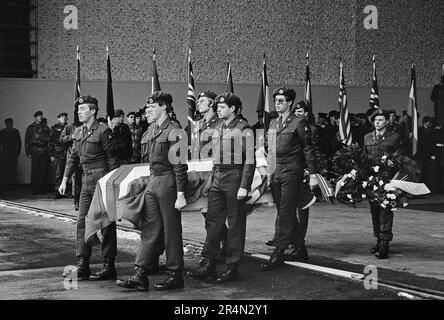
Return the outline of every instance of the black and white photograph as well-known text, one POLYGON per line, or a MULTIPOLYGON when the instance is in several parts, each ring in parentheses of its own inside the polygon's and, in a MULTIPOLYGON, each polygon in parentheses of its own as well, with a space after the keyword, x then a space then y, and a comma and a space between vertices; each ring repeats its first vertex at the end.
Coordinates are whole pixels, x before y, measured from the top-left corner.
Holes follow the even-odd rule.
POLYGON ((444 0, 435 0, 75 0, 0 0, 0 300, 7 302, 44 300, 57 301, 136 300, 150 301, 149 307, 172 319, 247 316, 265 319, 283 311, 293 312, 293 301, 367 301, 402 301, 444 300, 444 0))

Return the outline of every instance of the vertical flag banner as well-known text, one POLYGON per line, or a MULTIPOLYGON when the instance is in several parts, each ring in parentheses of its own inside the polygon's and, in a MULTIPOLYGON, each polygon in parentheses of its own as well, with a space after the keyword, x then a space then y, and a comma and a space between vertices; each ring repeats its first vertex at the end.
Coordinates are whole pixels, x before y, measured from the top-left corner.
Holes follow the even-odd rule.
POLYGON ((412 121, 412 129, 411 127, 412 135, 412 156, 415 156, 417 152, 418 134, 418 113, 416 93, 416 73, 414 64, 412 62, 411 71, 411 83, 408 103, 407 112, 410 117, 411 117, 412 121))
POLYGON ((340 60, 340 80, 339 99, 340 117, 339 130, 341 142, 349 146, 351 145, 352 141, 351 127, 350 122, 348 110, 346 93, 344 76, 343 71, 343 64, 340 60))
POLYGON ((270 118, 269 91, 267 76, 267 69, 265 55, 264 53, 262 75, 261 73, 262 79, 261 88, 259 97, 258 102, 257 109, 258 117, 263 119, 264 130, 265 134, 268 130, 270 122, 270 118))
POLYGON ((227 62, 227 92, 235 93, 234 92, 233 82, 231 66, 229 62, 227 62))
POLYGON ((370 108, 374 108, 379 109, 379 101, 378 84, 377 80, 376 69, 375 57, 373 54, 372 63, 372 86, 370 96, 369 105, 370 103, 370 108))
POLYGON ((161 91, 161 89, 158 74, 156 64, 156 58, 155 49, 153 49, 153 59, 152 57, 153 64, 152 77, 152 81, 151 92, 160 91, 161 91))
MULTIPOLYGON (((196 102, 194 82, 194 78, 191 60, 191 49, 189 49, 188 60, 188 78, 187 80, 188 84, 187 97, 188 113, 187 111, 188 119, 188 142, 190 146, 191 144, 193 152, 198 152, 195 148, 199 146, 198 141, 199 137, 194 133, 195 122, 196 108, 196 102)), ((199 155, 193 154, 193 158, 199 155)))
POLYGON ((114 117, 114 106, 113 93, 112 82, 111 69, 111 65, 109 53, 108 46, 106 46, 107 58, 107 95, 106 108, 107 116, 112 120, 114 117))
POLYGON ((313 125, 314 123, 314 118, 312 106, 312 98, 311 81, 310 77, 309 60, 309 54, 307 51, 306 60, 306 68, 305 89, 305 94, 304 98, 306 103, 308 107, 309 120, 313 125))
MULTIPOLYGON (((77 64, 76 78, 75 87, 75 96, 74 101, 78 99, 79 98, 81 94, 80 85, 80 59, 79 46, 77 46, 77 58, 76 56, 77 64)), ((74 122, 75 126, 79 126, 80 124, 80 122, 78 116, 77 108, 74 107, 74 122)))

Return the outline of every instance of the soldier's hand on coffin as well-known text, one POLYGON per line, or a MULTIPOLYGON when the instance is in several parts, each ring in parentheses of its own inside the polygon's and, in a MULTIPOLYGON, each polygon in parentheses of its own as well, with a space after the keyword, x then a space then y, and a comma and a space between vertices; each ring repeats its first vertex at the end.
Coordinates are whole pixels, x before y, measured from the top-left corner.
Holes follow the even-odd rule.
POLYGON ((264 146, 262 146, 258 148, 255 152, 256 159, 257 158, 266 158, 267 156, 266 150, 265 150, 264 146))
POLYGON ((247 189, 240 187, 242 188, 239 188, 237 195, 237 199, 240 200, 241 200, 245 199, 248 193, 247 189))
POLYGON ((179 192, 177 196, 177 198, 175 204, 175 208, 179 210, 183 209, 187 204, 186 201, 185 196, 184 194, 179 192))
POLYGON ((310 174, 309 185, 311 190, 312 190, 319 186, 318 180, 316 174, 310 174))

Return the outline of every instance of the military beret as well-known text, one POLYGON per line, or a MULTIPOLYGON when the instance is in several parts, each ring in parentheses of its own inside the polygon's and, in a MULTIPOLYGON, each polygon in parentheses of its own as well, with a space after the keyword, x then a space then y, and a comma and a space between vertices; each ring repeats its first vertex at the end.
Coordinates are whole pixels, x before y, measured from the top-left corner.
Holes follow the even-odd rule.
POLYGON ((288 100, 293 101, 296 97, 296 93, 293 89, 284 87, 280 87, 276 89, 275 89, 272 94, 272 95, 274 99, 276 95, 282 95, 286 96, 288 100))
POLYGON ((149 104, 161 102, 168 103, 172 103, 173 101, 171 94, 161 91, 156 91, 147 97, 147 103, 149 104))
POLYGON ((242 105, 242 103, 239 97, 234 94, 230 92, 226 92, 228 93, 223 93, 215 97, 216 104, 221 103, 225 103, 229 106, 234 106, 241 107, 242 105))
POLYGON ((396 117, 396 111, 393 109, 388 112, 389 115, 394 114, 396 117))
POLYGON ((307 111, 308 109, 308 107, 305 101, 303 100, 301 100, 297 102, 295 106, 295 110, 297 109, 301 109, 301 108, 305 110, 303 111, 307 111))
POLYGON ((217 94, 209 90, 205 91, 204 91, 200 93, 199 92, 198 98, 205 97, 209 98, 213 100, 217 97, 217 94))
POLYGON ((329 112, 328 117, 332 117, 339 118, 340 115, 338 111, 337 110, 333 110, 329 112))
POLYGON ((40 116, 44 116, 43 115, 42 111, 38 111, 34 113, 34 117, 40 116))
POLYGON ((135 118, 141 118, 142 114, 140 111, 139 112, 135 112, 134 114, 135 118))
POLYGON ((134 111, 130 111, 132 112, 127 113, 127 117, 131 116, 131 115, 135 116, 135 112, 134 111))
POLYGON ((75 102, 75 106, 77 106, 81 104, 92 104, 98 106, 98 100, 96 98, 89 95, 84 95, 86 96, 80 96, 75 102))
POLYGON ((62 117, 63 116, 68 117, 68 114, 66 112, 62 112, 58 114, 57 117, 58 118, 62 117))
POLYGON ((318 118, 325 118, 326 119, 328 115, 327 114, 327 113, 320 112, 319 114, 318 112, 318 118))
POLYGON ((423 124, 427 122, 431 122, 432 118, 429 116, 424 116, 423 120, 422 121, 423 124))
POLYGON ((116 109, 114 113, 115 118, 116 117, 119 117, 124 115, 124 111, 121 109, 116 109))
POLYGON ((375 120, 376 116, 384 116, 387 121, 389 117, 389 113, 387 111, 383 110, 380 108, 376 110, 375 110, 373 114, 372 114, 370 118, 372 122, 375 120))
POLYGON ((378 110, 377 109, 373 107, 368 109, 367 109, 366 113, 367 117, 369 117, 376 111, 374 110, 378 110))

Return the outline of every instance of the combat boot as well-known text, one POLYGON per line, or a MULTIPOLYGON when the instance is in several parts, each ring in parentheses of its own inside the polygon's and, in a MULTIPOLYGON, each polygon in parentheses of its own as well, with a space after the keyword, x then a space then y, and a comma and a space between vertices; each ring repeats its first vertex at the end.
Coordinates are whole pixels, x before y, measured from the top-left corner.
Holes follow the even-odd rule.
POLYGON ((201 279, 199 280, 214 281, 217 277, 217 272, 216 265, 214 261, 209 259, 205 259, 203 266, 203 268, 197 271, 190 271, 190 276, 194 278, 201 279))
POLYGON ((148 274, 142 267, 136 266, 135 269, 135 274, 131 277, 125 280, 117 280, 115 284, 121 287, 129 289, 135 289, 139 291, 148 291, 149 289, 149 281, 148 274))
POLYGON ((233 281, 238 279, 239 277, 238 265, 236 264, 227 264, 227 270, 219 276, 216 280, 217 283, 223 283, 233 281))
POLYGON ((73 269, 69 270, 68 270, 62 274, 62 277, 74 276, 78 280, 88 280, 90 276, 89 259, 89 257, 80 256, 79 258, 78 256, 78 264, 73 269))
POLYGON ((262 270, 265 271, 271 271, 285 264, 284 255, 284 249, 278 248, 276 248, 271 255, 268 261, 262 264, 261 265, 262 270))
POLYGON ((370 249, 370 253, 373 254, 374 254, 379 251, 381 245, 381 241, 382 240, 378 239, 375 245, 376 246, 374 246, 370 249))
POLYGON ((117 273, 115 267, 115 259, 113 258, 105 258, 105 260, 102 269, 95 274, 90 276, 90 280, 94 281, 109 280, 115 280, 117 277, 117 273))
POLYGON ((74 201, 75 211, 79 211, 79 203, 80 197, 78 196, 74 196, 74 201))
POLYGON ((181 271, 171 271, 169 277, 163 281, 155 284, 154 289, 154 290, 158 291, 162 291, 176 289, 182 289, 184 286, 184 280, 181 271))
POLYGON ((379 249, 380 250, 376 252, 375 255, 378 259, 385 259, 388 257, 389 251, 389 241, 383 241, 385 240, 381 241, 381 245, 379 249))

